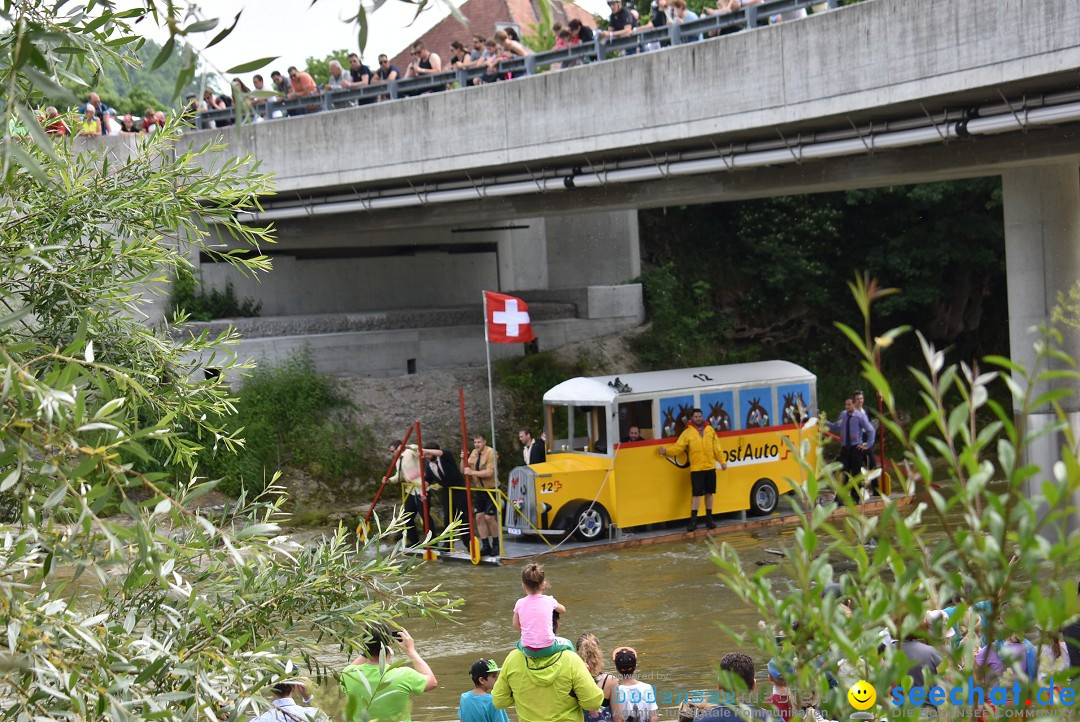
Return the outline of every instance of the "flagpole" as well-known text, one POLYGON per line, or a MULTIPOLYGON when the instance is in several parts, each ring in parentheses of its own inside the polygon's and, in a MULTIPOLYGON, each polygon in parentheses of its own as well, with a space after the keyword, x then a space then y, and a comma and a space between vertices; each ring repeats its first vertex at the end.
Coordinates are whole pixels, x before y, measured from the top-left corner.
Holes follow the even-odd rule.
POLYGON ((490 350, 487 298, 486 292, 482 291, 484 314, 484 332, 489 394, 489 406, 490 422, 491 444, 494 459, 493 463, 494 469, 493 480, 493 485, 497 485, 497 463, 498 461, 495 434, 495 426, 492 373, 490 350))

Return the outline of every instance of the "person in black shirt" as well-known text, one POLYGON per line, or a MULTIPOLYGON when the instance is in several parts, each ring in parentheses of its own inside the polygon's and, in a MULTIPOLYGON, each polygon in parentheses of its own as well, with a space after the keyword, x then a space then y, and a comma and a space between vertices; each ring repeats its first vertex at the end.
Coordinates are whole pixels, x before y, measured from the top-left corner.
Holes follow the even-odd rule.
POLYGON ((628 9, 623 6, 621 0, 607 0, 612 13, 609 18, 609 29, 600 33, 601 39, 609 40, 614 38, 629 36, 633 31, 636 24, 633 15, 628 9))
POLYGON ((592 42, 594 39, 594 33, 592 28, 583 25, 579 19, 573 19, 569 22, 568 27, 571 32, 573 39, 571 45, 587 42, 592 42))

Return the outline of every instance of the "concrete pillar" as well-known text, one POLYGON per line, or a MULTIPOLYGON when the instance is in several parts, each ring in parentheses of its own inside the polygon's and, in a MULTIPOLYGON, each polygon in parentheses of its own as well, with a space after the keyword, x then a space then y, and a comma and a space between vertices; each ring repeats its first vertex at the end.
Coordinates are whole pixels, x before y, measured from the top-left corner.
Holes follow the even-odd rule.
MULTIPOLYGON (((1003 174, 1004 212, 1011 358, 1030 369, 1036 357, 1034 345, 1039 335, 1031 329, 1048 320, 1060 292, 1067 292, 1080 278, 1080 170, 1076 165, 1063 164, 1010 170, 1003 174)), ((1041 473, 1029 482, 1028 495, 1036 493, 1042 482, 1051 474, 1054 463, 1061 458, 1066 440, 1062 434, 1044 436, 1029 448, 1023 461, 1040 465, 1041 473)), ((1056 379, 1054 385, 1071 387, 1073 394, 1062 403, 1074 435, 1080 433, 1080 384, 1056 379)), ((1029 435, 1058 420, 1049 407, 1036 409, 1024 419, 1018 419, 1029 435)), ((1066 328, 1062 349, 1080 361, 1080 333, 1066 328)), ((1080 530, 1080 492, 1072 500, 1074 513, 1065 531, 1080 530)))
POLYGON ((499 232, 497 244, 498 250, 499 275, 500 291, 520 291, 548 288, 548 257, 545 218, 531 218, 512 225, 525 227, 517 227, 499 232))

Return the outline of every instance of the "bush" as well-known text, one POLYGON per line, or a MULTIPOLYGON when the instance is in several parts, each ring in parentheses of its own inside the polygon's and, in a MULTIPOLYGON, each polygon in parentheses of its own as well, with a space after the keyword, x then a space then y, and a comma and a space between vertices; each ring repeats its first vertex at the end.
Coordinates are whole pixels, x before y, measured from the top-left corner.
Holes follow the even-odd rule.
MULTIPOLYGON (((907 656, 930 645, 944 662, 926 671, 922 689, 962 687, 970 681, 986 690, 996 683, 988 664, 974 664, 977 649, 1013 637, 1044 646, 1080 609, 1074 576, 1080 565, 1080 535, 1066 527, 1077 511, 1072 501, 1080 487, 1080 465, 1066 412, 1080 377, 1062 351, 1062 331, 1044 325, 1034 368, 1025 370, 1006 358, 991 356, 978 363, 947 364, 945 355, 919 334, 923 365, 909 372, 922 391, 920 417, 908 429, 900 423, 892 382, 874 368, 875 352, 888 350, 904 328, 874 337, 837 324, 861 354, 864 379, 885 398, 884 424, 917 476, 897 469, 902 487, 923 493, 910 513, 888 499, 880 515, 865 515, 838 474, 838 465, 805 460, 792 501, 801 512, 792 542, 777 563, 760 569, 745 564, 727 542, 713 552, 725 584, 764 619, 760 628, 742 635, 730 631, 739 651, 757 651, 759 658, 774 658, 793 689, 821 696, 815 703, 828 718, 845 719, 851 712, 845 693, 859 679, 878 690, 874 718, 919 715, 909 704, 900 710, 890 702, 897 687, 910 692, 917 659, 907 656), (1015 421, 1050 408, 1053 419, 1036 430, 1015 421), (994 385, 1006 386, 1007 404, 998 404, 990 395, 994 385), (929 619, 928 612, 947 608, 948 621, 929 619), (836 502, 818 499, 818 491, 836 491, 836 502), (943 535, 920 522, 932 516, 943 535), (839 594, 823 593, 830 582, 839 584, 839 594), (950 642, 945 631, 952 626, 958 632, 950 642), (900 643, 882 643, 885 632, 900 643), (1042 470, 1032 461, 1050 462, 1042 470), (1059 448, 1049 459, 1045 449, 1059 448)), ((1007 689, 1012 707, 998 711, 997 717, 1019 717, 1040 686, 1049 699, 1044 683, 1022 679, 1007 689)), ((987 709, 973 708, 965 691, 960 705, 949 696, 934 717, 989 717, 987 709)), ((871 303, 892 292, 857 281, 853 286, 868 329, 871 303)), ((726 677, 720 684, 730 691, 739 689, 726 677)), ((804 433, 818 433, 810 422, 804 433)), ((1059 308, 1054 318, 1071 314, 1059 308)))
POLYGON ((208 321, 221 318, 257 317, 261 310, 261 302, 257 302, 250 298, 240 299, 236 297, 232 282, 228 280, 224 292, 213 288, 207 293, 201 288, 201 282, 193 273, 183 270, 178 270, 171 287, 170 306, 170 314, 182 311, 187 313, 189 320, 196 321, 208 321))
POLYGON ((262 491, 278 469, 289 467, 303 471, 319 480, 340 482, 345 477, 372 478, 378 474, 370 454, 375 448, 374 438, 370 431, 347 421, 337 412, 349 408, 350 404, 336 389, 331 379, 316 372, 309 352, 303 350, 278 365, 259 367, 245 383, 238 396, 236 414, 222 420, 245 439, 243 450, 236 454, 219 454, 212 448, 206 448, 200 461, 200 473, 224 479, 219 488, 226 494, 237 496, 245 487, 249 493, 262 491))

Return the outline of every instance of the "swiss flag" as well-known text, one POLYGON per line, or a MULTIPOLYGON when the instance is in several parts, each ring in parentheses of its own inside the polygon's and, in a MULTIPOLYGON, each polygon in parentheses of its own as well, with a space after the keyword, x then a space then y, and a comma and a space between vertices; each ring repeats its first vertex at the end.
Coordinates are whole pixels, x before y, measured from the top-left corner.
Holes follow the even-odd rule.
POLYGON ((484 291, 488 342, 493 343, 523 343, 533 341, 536 337, 532 329, 527 304, 521 299, 507 295, 484 291))

